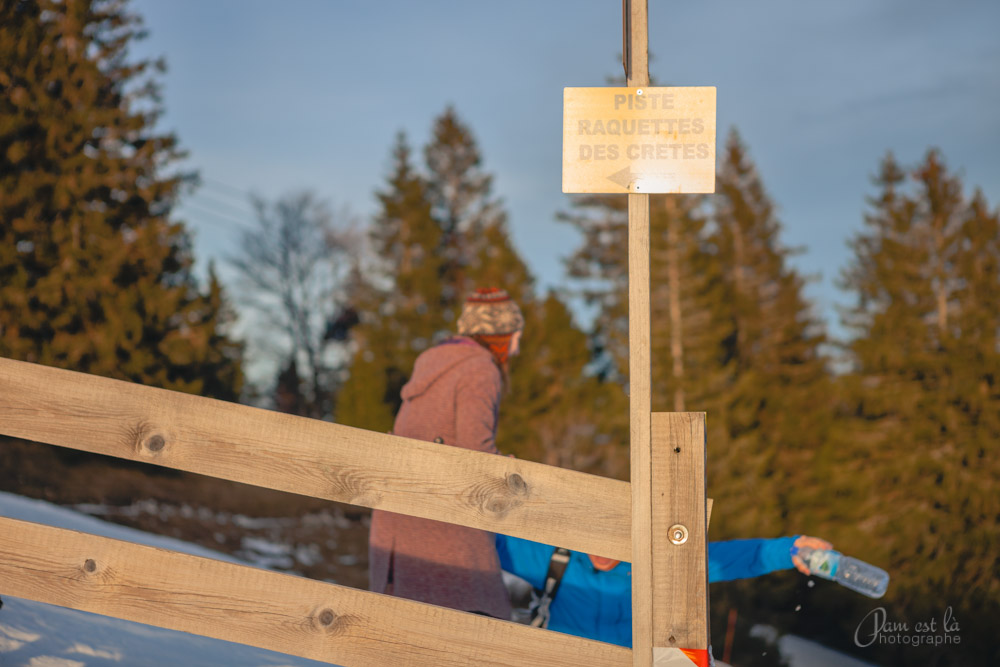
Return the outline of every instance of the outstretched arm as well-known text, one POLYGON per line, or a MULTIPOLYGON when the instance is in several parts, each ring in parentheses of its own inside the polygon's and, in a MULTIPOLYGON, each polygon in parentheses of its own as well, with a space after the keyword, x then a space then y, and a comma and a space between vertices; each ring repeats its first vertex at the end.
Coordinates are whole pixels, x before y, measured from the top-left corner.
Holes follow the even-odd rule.
POLYGON ((792 556, 792 547, 810 546, 823 549, 833 548, 830 543, 815 537, 805 536, 796 536, 771 539, 744 539, 708 543, 708 558, 709 582, 726 581, 760 576, 776 571, 794 567, 807 575, 808 569, 798 556, 792 556))

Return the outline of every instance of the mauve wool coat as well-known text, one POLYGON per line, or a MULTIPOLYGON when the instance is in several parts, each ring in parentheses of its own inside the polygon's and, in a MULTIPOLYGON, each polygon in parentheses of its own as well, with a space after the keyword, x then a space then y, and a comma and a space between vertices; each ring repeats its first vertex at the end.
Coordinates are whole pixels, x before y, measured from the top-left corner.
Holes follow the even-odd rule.
MULTIPOLYGON (((370 590, 381 593, 389 591, 396 596, 466 611, 482 613, 505 620, 511 618, 511 606, 503 582, 493 533, 436 521, 375 510, 372 515, 370 535, 370 590)), ((428 441, 442 440, 444 444, 496 454, 495 438, 502 387, 501 374, 488 350, 468 338, 459 337, 423 352, 416 360, 412 377, 400 392, 403 402, 395 422, 393 434, 428 441)))

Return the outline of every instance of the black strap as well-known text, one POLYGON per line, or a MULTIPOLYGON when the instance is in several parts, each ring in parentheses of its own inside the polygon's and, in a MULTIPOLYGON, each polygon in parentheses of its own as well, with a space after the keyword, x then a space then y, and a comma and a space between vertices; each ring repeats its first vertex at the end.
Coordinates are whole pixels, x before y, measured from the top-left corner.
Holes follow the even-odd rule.
POLYGON ((537 599, 532 603, 530 625, 544 628, 548 626, 551 602, 553 602, 570 559, 571 553, 568 549, 558 547, 554 551, 550 559, 543 590, 535 592, 537 599))

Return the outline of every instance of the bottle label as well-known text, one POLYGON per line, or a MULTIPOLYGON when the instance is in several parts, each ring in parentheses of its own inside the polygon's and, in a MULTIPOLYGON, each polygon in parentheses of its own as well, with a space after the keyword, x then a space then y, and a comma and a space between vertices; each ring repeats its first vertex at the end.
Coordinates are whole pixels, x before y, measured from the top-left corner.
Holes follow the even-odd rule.
POLYGON ((816 550, 810 555, 809 568, 814 573, 827 578, 831 578, 835 575, 839 559, 835 558, 834 554, 829 551, 823 550, 816 550))

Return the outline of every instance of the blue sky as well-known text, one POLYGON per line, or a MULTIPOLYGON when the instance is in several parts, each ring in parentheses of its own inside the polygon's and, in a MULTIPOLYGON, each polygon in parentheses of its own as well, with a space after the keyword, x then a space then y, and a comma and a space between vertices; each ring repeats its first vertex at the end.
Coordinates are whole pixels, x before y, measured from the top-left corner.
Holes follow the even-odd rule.
MULTIPOLYGON (((199 170, 206 184, 177 211, 195 232, 199 262, 225 257, 237 243, 237 221, 251 218, 242 193, 253 191, 271 199, 294 190, 313 189, 337 207, 347 205, 363 220, 375 210, 374 190, 385 181, 394 134, 403 129, 418 148, 427 140, 432 120, 450 103, 473 129, 507 210, 515 242, 543 287, 565 285, 562 260, 580 243, 575 231, 554 219, 570 202, 561 192, 562 87, 598 86, 621 73, 621 3, 617 0, 508 0, 504 2, 387 1, 135 0, 151 34, 133 52, 166 57, 169 69, 164 79, 165 128, 175 131, 190 155, 186 166, 199 170)), ((860 227, 870 176, 888 149, 904 163, 917 162, 932 145, 941 149, 948 165, 962 174, 967 186, 981 186, 994 208, 1000 201, 1000 3, 990 0, 843 0, 833 3, 775 0, 686 3, 649 0, 651 72, 664 85, 717 86, 720 146, 730 127, 738 127, 780 212, 786 244, 806 248, 794 261, 806 273, 820 275, 808 292, 832 324, 834 302, 844 302, 833 282, 850 257, 845 242, 860 227)))

